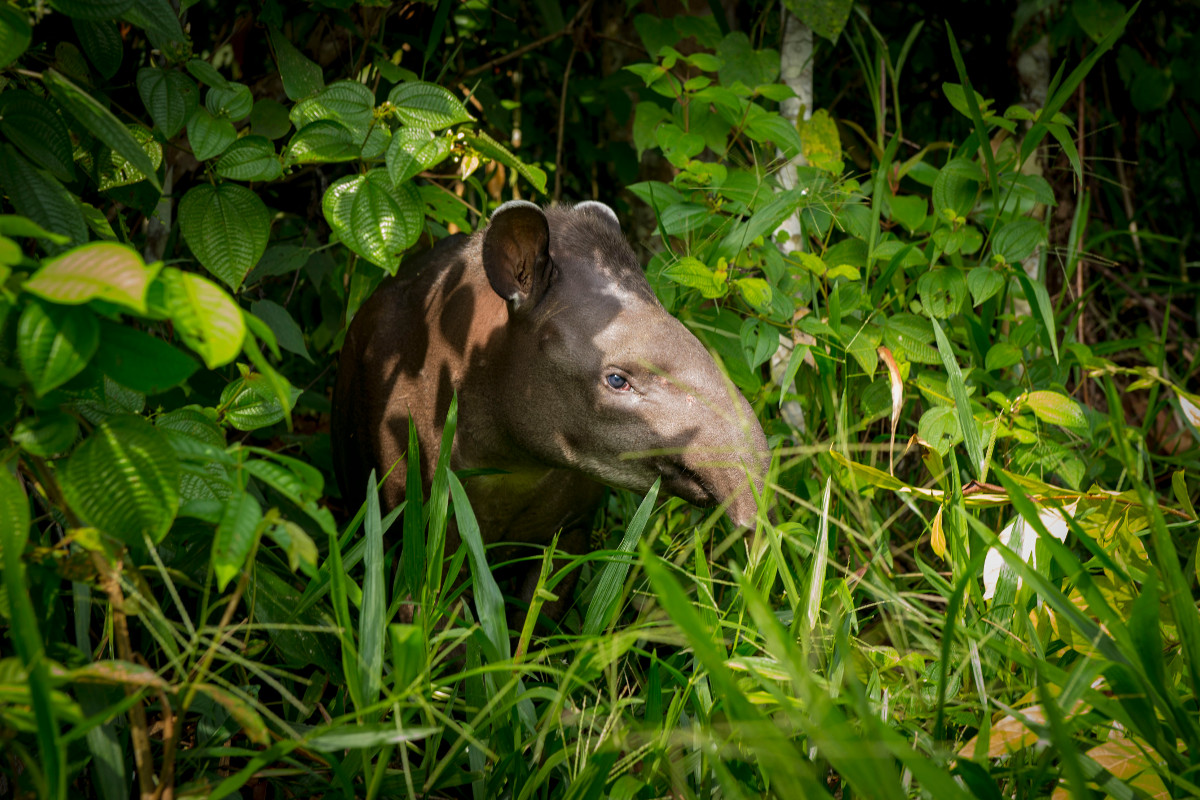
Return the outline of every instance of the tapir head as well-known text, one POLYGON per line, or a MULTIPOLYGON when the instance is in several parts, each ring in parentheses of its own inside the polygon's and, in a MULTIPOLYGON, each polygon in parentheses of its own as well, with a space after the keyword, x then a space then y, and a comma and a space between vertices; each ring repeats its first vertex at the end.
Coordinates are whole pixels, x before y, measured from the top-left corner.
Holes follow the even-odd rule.
POLYGON ((657 301, 611 209, 595 201, 544 210, 528 202, 515 201, 502 205, 492 216, 482 242, 482 260, 491 287, 507 303, 508 319, 500 334, 504 346, 495 349, 494 387, 511 440, 540 461, 577 470, 610 485, 646 492, 659 476, 668 492, 701 506, 724 504, 734 523, 753 527, 756 509, 751 483, 761 492, 769 455, 763 432, 747 402, 725 377, 701 343, 657 301))

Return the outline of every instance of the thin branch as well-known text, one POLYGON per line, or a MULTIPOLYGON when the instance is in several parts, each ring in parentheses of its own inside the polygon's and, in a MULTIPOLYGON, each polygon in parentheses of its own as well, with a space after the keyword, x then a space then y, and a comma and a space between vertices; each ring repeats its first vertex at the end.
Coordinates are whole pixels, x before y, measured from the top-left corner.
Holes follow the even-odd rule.
POLYGON ((563 154, 567 100, 567 93, 570 74, 575 57, 579 49, 577 45, 572 49, 566 65, 561 89, 557 136, 555 182, 553 197, 555 203, 560 202, 562 192, 563 154))
POLYGON ((462 73, 459 80, 465 79, 474 75, 488 71, 499 65, 521 56, 544 45, 557 40, 565 36, 572 35, 590 10, 594 0, 586 0, 574 17, 560 31, 548 35, 462 73))

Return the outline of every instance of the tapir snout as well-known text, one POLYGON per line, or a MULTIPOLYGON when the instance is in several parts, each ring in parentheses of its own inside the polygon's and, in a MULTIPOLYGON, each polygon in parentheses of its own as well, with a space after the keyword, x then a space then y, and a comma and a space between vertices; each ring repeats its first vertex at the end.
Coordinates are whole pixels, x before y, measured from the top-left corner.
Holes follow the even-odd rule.
POLYGON ((470 478, 464 483, 486 541, 545 545, 560 531, 559 547, 575 554, 585 550, 593 514, 603 498, 602 483, 644 492, 660 477, 666 491, 699 505, 724 504, 732 522, 752 528, 758 511, 751 485, 761 492, 768 456, 765 437, 749 405, 717 367, 700 342, 657 301, 610 208, 595 202, 545 209, 516 200, 498 208, 483 232, 447 238, 381 286, 363 307, 347 332, 334 397, 333 440, 340 481, 347 497, 360 500, 369 470, 392 474, 382 489, 383 504, 395 507, 404 497, 408 420, 412 417, 421 443, 422 484, 428 492, 450 398, 458 393, 459 422, 450 462, 454 469, 489 469, 497 472, 470 478))

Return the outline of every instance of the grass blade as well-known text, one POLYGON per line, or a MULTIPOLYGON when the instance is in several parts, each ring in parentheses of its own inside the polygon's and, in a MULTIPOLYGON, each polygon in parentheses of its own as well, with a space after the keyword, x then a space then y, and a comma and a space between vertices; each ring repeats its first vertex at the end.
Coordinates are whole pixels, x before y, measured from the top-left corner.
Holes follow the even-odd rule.
MULTIPOLYGON (((620 592, 632 564, 626 559, 610 560, 606 565, 591 601, 584 622, 582 632, 584 636, 596 635, 610 625, 617 609, 620 592)), ((617 549, 619 553, 632 554, 640 540, 657 498, 661 482, 661 477, 653 485, 641 503, 627 528, 617 549)))
POLYGON ((385 617, 386 603, 385 591, 383 535, 378 493, 376 488, 375 473, 373 469, 368 483, 366 502, 367 510, 364 522, 365 540, 363 594, 359 625, 359 642, 360 650, 359 671, 364 703, 370 705, 378 699, 381 685, 384 650, 384 636, 388 621, 385 617))
POLYGON ((936 318, 929 314, 936 338, 937 348, 947 373, 948 384, 954 399, 957 414, 966 449, 971 462, 971 476, 977 478, 983 476, 984 458, 982 446, 971 409, 970 401, 963 376, 955 357, 949 341, 936 318))
POLYGON ((815 628, 819 619, 828 558, 829 509, 831 497, 832 477, 828 477, 823 493, 821 514, 806 605, 808 628, 810 632, 815 628))
POLYGON ((487 656, 491 660, 507 660, 510 656, 510 649, 503 597, 486 560, 482 538, 479 527, 462 484, 452 471, 446 470, 446 476, 461 539, 467 550, 468 558, 474 583, 474 598, 480 624, 494 651, 487 656))

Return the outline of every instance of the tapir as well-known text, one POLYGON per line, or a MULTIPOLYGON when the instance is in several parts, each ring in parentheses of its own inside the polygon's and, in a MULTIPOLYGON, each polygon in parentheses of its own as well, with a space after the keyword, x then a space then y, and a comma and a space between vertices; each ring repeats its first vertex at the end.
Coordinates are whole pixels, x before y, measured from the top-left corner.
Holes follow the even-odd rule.
MULTIPOLYGON (((645 493, 659 477, 665 491, 703 507, 723 504, 732 523, 753 528, 769 455, 762 430, 745 398, 734 388, 696 337, 658 302, 611 208, 597 201, 543 209, 523 200, 498 206, 483 230, 447 237, 381 284, 354 318, 345 337, 333 399, 332 436, 335 464, 344 496, 359 504, 372 468, 381 476, 392 470, 381 489, 381 505, 392 508, 404 500, 409 418, 419 436, 422 485, 429 493, 450 401, 457 393, 459 417, 449 465, 456 470, 481 470, 463 482, 486 544, 547 546, 558 533, 558 549, 569 556, 587 552, 593 518, 608 485, 645 493)), ((542 608, 552 619, 560 615, 570 599, 573 578, 558 584, 558 599, 542 608)), ((540 559, 529 559, 520 594, 527 602, 536 587, 540 559)), ((453 525, 448 532, 447 553, 453 553, 460 541, 453 525)))

